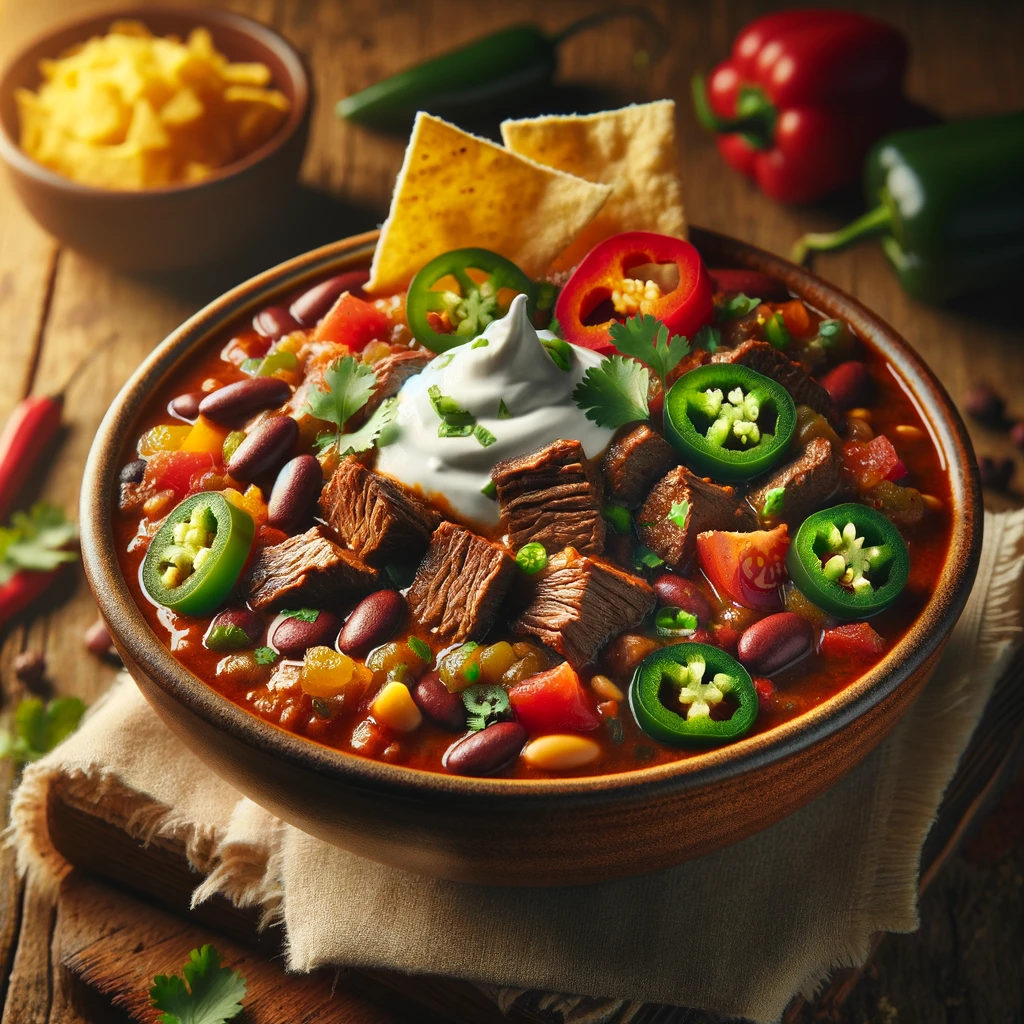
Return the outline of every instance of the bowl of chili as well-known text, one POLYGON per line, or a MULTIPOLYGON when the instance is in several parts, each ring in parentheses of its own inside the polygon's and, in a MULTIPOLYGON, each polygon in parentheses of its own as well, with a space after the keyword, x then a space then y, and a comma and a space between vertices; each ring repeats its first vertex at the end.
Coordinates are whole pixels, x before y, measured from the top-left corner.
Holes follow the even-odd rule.
MULTIPOLYGON (((97 434, 85 473, 81 512, 83 560, 91 586, 125 664, 159 715, 213 770, 287 822, 354 853, 412 871, 469 882, 527 886, 585 883, 654 871, 733 843, 786 816, 842 778, 889 732, 926 683, 972 586, 980 550, 982 518, 977 470, 964 425, 935 376, 896 332, 857 301, 803 269, 732 238, 694 228, 691 238, 715 277, 765 282, 834 320, 842 320, 890 371, 908 409, 915 409, 945 469, 948 539, 932 558, 915 560, 911 578, 916 602, 901 636, 867 668, 805 710, 765 730, 748 732, 759 680, 719 645, 671 645, 641 664, 627 695, 637 721, 666 740, 698 748, 686 758, 632 763, 600 775, 580 771, 559 777, 474 777, 357 755, 275 725, 208 684, 156 636, 157 613, 141 596, 139 580, 120 559, 125 538, 116 528, 119 475, 126 460, 126 443, 173 392, 170 386, 189 360, 241 318, 281 306, 287 297, 331 276, 351 275, 368 265, 376 233, 345 240, 290 260, 232 290, 187 321, 152 353, 115 401, 97 434), (658 687, 671 684, 691 705, 731 698, 739 710, 726 725, 709 718, 685 730, 659 708, 658 687)), ((850 570, 854 601, 884 603, 906 565, 898 545, 862 504, 854 515, 837 506, 826 523, 809 516, 808 538, 798 537, 792 555, 827 599, 836 578, 850 570)), ((215 509, 177 512, 159 561, 141 569, 153 588, 169 584, 175 546, 186 548, 182 564, 214 567, 231 556, 232 528, 217 536, 215 509)), ((521 723, 546 713, 521 683, 499 705, 477 671, 467 696, 477 717, 497 716, 493 741, 523 744, 524 729, 507 718, 509 700, 521 723)), ((687 633, 704 612, 669 607, 658 613, 658 629, 687 633)), ((764 433, 776 435, 790 429, 787 403, 780 398, 764 433)), ((737 407, 764 385, 754 377, 736 383, 744 394, 724 396, 737 407)), ((523 572, 544 570, 541 552, 524 553, 523 572)), ((693 415, 698 427, 715 423, 720 408, 693 415)), ((551 684, 560 686, 572 677, 563 663, 551 684)), ((219 581, 206 573, 190 598, 219 581)), ((458 744, 449 749, 449 761, 468 757, 458 744)), ((581 740, 565 756, 586 752, 581 740)), ((403 704, 393 714, 413 716, 403 704)))

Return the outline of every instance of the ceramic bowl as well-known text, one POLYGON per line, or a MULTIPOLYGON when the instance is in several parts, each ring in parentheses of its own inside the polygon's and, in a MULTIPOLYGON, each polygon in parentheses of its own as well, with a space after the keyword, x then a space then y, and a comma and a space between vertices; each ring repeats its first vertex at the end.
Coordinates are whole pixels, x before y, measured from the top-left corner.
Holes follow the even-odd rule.
POLYGON ((236 320, 319 278, 367 263, 377 237, 373 233, 338 242, 289 261, 241 285, 206 307, 169 336, 133 375, 111 407, 98 431, 86 468, 81 503, 82 549, 88 579, 125 664, 159 715, 209 766, 243 793, 306 832, 362 856, 412 871, 468 882, 530 886, 583 883, 652 871, 707 853, 773 824, 837 782, 890 731, 926 683, 972 586, 980 550, 982 519, 977 468, 964 425, 937 379, 896 332, 852 298, 803 269, 739 241, 694 228, 691 236, 711 266, 741 266, 771 274, 826 315, 846 320, 893 365, 908 386, 949 470, 956 511, 949 553, 931 597, 917 622, 876 667, 832 698, 785 725, 687 760, 612 776, 546 780, 470 779, 395 766, 328 749, 260 720, 219 695, 178 663, 146 624, 120 572, 109 525, 117 512, 117 477, 125 443, 150 395, 181 361, 236 320))
POLYGON ((299 55, 285 40, 270 29, 243 16, 216 10, 146 8, 113 11, 66 23, 21 49, 0 75, 0 155, 25 206, 42 227, 61 242, 101 262, 134 271, 166 271, 212 263, 240 251, 265 232, 278 208, 281 193, 294 185, 306 146, 311 102, 310 81, 299 55), (106 32, 113 20, 141 19, 155 35, 175 34, 184 38, 193 27, 204 26, 210 30, 216 47, 232 61, 260 61, 271 69, 273 84, 291 100, 290 113, 276 133, 260 148, 199 182, 134 190, 111 190, 82 185, 55 173, 28 157, 18 146, 19 124, 14 92, 18 87, 37 88, 40 81, 39 60, 59 55, 72 45, 106 32))

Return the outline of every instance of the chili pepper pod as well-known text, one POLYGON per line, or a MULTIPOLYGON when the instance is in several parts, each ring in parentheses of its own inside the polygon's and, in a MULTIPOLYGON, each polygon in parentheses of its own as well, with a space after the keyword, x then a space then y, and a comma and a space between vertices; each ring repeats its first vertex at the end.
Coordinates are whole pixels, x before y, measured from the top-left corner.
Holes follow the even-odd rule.
POLYGON ((959 121, 896 133, 880 141, 867 156, 864 181, 869 211, 838 232, 805 234, 793 247, 793 260, 803 262, 811 251, 833 251, 872 235, 882 235, 882 248, 906 291, 917 299, 936 302, 1024 275, 1024 110, 1013 114, 959 121))
POLYGON ((5 520, 14 501, 29 475, 59 430, 63 405, 63 395, 49 396, 29 396, 17 404, 0 435, 0 521, 5 520))
POLYGON ((11 619, 22 612, 47 590, 62 570, 58 568, 50 571, 17 571, 4 583, 0 586, 0 629, 11 619))
POLYGON ((735 40, 730 57, 713 70, 706 83, 700 74, 693 79, 694 106, 701 124, 718 135, 718 148, 728 164, 755 181, 767 196, 785 203, 810 202, 856 179, 858 167, 872 141, 901 122, 908 107, 900 92, 908 56, 906 39, 891 27, 857 13, 831 10, 788 10, 754 20, 735 40))
POLYGON ((645 8, 627 6, 610 8, 579 20, 553 36, 535 25, 523 24, 505 28, 401 72, 339 101, 334 108, 337 116, 375 128, 398 129, 408 126, 418 110, 455 114, 485 107, 503 98, 550 84, 557 68, 559 44, 579 32, 615 17, 635 17, 645 22, 660 49, 665 30, 645 8))

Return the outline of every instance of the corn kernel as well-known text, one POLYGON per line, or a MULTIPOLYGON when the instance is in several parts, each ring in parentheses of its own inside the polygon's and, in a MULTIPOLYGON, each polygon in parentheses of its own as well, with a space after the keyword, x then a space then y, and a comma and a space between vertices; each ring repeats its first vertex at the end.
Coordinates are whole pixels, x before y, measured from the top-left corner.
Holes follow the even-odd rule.
POLYGON ((399 681, 391 681, 384 686, 373 701, 371 711, 377 722, 397 732, 412 732, 422 724, 422 714, 415 703, 407 686, 399 681))
POLYGON ((651 304, 655 302, 662 297, 661 288, 653 281, 645 281, 627 278, 622 281, 619 288, 613 289, 611 299, 614 309, 621 314, 630 315, 640 312, 647 312, 651 304))
POLYGON ((590 685, 595 694, 604 701, 611 701, 622 702, 625 696, 620 687, 616 684, 607 676, 598 674, 592 677, 590 685))
POLYGON ((522 752, 523 759, 533 767, 547 771, 559 771, 581 767, 595 761, 600 753, 600 746, 594 739, 573 734, 552 734, 539 737, 529 742, 522 752))

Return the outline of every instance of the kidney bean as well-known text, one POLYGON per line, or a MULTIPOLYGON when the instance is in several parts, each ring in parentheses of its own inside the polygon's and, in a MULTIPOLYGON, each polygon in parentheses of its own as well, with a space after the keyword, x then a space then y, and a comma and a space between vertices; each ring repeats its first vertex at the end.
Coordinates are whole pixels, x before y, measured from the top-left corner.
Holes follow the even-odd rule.
POLYGON ((228 474, 240 480, 250 480, 261 474, 273 471, 287 459, 298 438, 299 430, 296 421, 288 416, 273 416, 263 420, 250 431, 232 455, 227 465, 228 474))
POLYGON ((749 626, 740 637, 737 648, 737 659, 752 673, 764 676, 770 676, 806 654, 811 648, 813 640, 812 628, 807 620, 791 612, 780 612, 766 617, 749 626))
POLYGON ((274 340, 300 327, 299 322, 295 319, 287 308, 281 305, 274 305, 264 309, 255 315, 252 322, 254 330, 262 337, 274 340))
POLYGON ((311 455, 305 454, 293 458, 282 467, 274 483, 268 503, 268 525, 287 532, 292 532, 301 524, 321 490, 323 482, 322 470, 319 462, 311 455))
POLYGON ((175 397, 168 405, 168 411, 172 416, 193 424, 199 417, 199 408, 206 395, 202 392, 189 392, 175 397))
POLYGON ((700 626, 706 625, 712 617, 712 609, 709 601, 694 583, 680 576, 670 573, 663 573, 655 579, 653 585, 660 604, 669 607, 677 607, 696 616, 700 626))
POLYGON ((303 326, 315 326, 323 317, 342 293, 348 291, 362 296, 362 286, 368 281, 368 272, 360 270, 344 273, 331 278, 311 288, 298 297, 291 305, 288 312, 303 326))
POLYGON ((987 384, 980 384, 970 387, 965 396, 963 404, 965 411, 980 422, 997 427, 1002 425, 1005 413, 1005 399, 987 384))
POLYGON ((202 415, 217 422, 234 424, 257 412, 278 407, 288 400, 291 395, 291 388, 285 381, 272 377, 254 377, 227 385, 205 396, 200 403, 198 410, 202 415))
POLYGON ((395 630, 405 614, 406 607, 405 598, 396 590, 381 590, 367 596, 359 602, 345 623, 338 641, 339 651, 354 657, 361 657, 388 639, 395 630))
POLYGON ((834 367, 820 380, 820 384, 827 390, 839 410, 844 411, 860 404, 869 384, 870 376, 865 365, 859 361, 854 360, 841 363, 834 367))
POLYGON ((106 624, 103 619, 99 618, 88 628, 84 635, 85 645, 90 654, 103 659, 112 652, 113 642, 106 624))
POLYGON ((460 694, 450 692, 440 679, 436 671, 431 671, 418 682, 412 692, 413 699, 425 717, 443 729, 454 732, 459 732, 465 729, 467 712, 460 694))
POLYGON ((25 650, 15 656, 12 665, 15 676, 28 689, 38 691, 44 681, 46 672, 46 656, 41 650, 25 650))
POLYGON ((119 472, 119 482, 124 484, 131 483, 138 483, 143 480, 147 464, 146 460, 140 458, 132 461, 123 466, 119 472))
POLYGON ((983 485, 996 490, 1004 490, 1008 488, 1014 472, 1014 463, 1012 458, 1008 457, 999 458, 990 456, 981 456, 978 461, 980 478, 983 485))
POLYGON ((246 634, 251 645, 255 646, 262 636, 264 628, 263 621, 257 614, 246 608, 239 609, 227 609, 217 614, 211 622, 208 633, 218 627, 235 626, 246 634))
POLYGON ((280 617, 272 623, 268 632, 268 643, 284 656, 290 658, 299 658, 311 647, 322 646, 333 647, 341 625, 339 617, 330 612, 320 611, 315 621, 311 622, 295 617, 280 617))
POLYGON ((443 758, 443 766, 453 774, 475 776, 488 775, 505 766, 519 754, 527 738, 526 730, 516 722, 498 722, 481 731, 470 734, 456 741, 448 748, 443 758))

